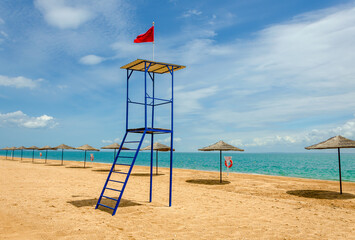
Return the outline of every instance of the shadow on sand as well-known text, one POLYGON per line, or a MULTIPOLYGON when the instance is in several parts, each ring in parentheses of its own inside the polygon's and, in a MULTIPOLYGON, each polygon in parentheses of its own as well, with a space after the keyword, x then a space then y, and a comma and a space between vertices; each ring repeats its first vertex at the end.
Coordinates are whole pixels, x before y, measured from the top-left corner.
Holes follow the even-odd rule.
POLYGON ((65 165, 59 164, 47 164, 44 166, 63 166, 65 165))
MULTIPOLYGON (((98 199, 96 198, 92 199, 86 199, 69 201, 66 203, 69 203, 79 208, 88 206, 95 207, 97 203, 98 199)), ((119 206, 119 208, 124 207, 138 206, 142 204, 139 204, 139 203, 124 199, 121 199, 119 206)), ((116 202, 108 199, 102 199, 101 202, 103 204, 114 208, 116 202)), ((112 214, 112 210, 101 206, 99 206, 99 210, 112 214)))
POLYGON ((82 169, 93 168, 91 167, 85 166, 87 167, 81 166, 68 166, 65 168, 71 168, 78 169, 82 169))
POLYGON ((286 193, 291 195, 295 195, 295 196, 308 198, 323 199, 327 199, 331 200, 336 199, 343 199, 341 200, 351 199, 355 198, 355 195, 349 193, 345 193, 341 194, 339 192, 320 190, 293 190, 291 191, 287 191, 286 193))
POLYGON ((33 164, 47 164, 44 162, 33 162, 33 164))
MULTIPOLYGON (((129 175, 134 176, 143 177, 150 176, 150 173, 132 173, 129 175)), ((154 173, 153 172, 153 177, 156 176, 162 176, 166 174, 160 174, 160 173, 157 175, 154 173)))
MULTIPOLYGON (((91 171, 100 172, 110 172, 111 169, 94 169, 91 171)), ((121 171, 119 170, 115 169, 117 170, 115 171, 121 171)))
POLYGON ((222 183, 220 183, 220 180, 216 179, 189 179, 191 180, 186 180, 187 183, 199 184, 208 185, 225 185, 230 183, 230 181, 222 180, 222 183))

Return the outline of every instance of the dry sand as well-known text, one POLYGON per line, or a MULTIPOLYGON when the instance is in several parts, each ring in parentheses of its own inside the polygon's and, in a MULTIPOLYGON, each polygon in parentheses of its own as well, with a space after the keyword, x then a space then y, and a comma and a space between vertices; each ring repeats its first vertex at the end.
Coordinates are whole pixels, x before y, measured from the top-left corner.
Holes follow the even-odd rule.
POLYGON ((109 165, 89 163, 87 169, 80 168, 81 162, 65 162, 65 166, 59 166, 59 161, 50 161, 46 166, 42 160, 36 160, 34 165, 29 159, 22 162, 1 159, 0 160, 0 239, 180 239, 355 239, 355 183, 344 182, 344 195, 338 195, 339 182, 280 177, 243 174, 230 174, 227 179, 230 183, 222 185, 217 184, 219 174, 214 172, 174 169, 173 188, 173 206, 168 208, 169 169, 160 168, 161 175, 153 177, 153 202, 149 203, 149 185, 148 168, 135 166, 134 172, 129 181, 116 215, 111 217, 111 212, 103 208, 95 210, 95 205, 107 176, 109 165))

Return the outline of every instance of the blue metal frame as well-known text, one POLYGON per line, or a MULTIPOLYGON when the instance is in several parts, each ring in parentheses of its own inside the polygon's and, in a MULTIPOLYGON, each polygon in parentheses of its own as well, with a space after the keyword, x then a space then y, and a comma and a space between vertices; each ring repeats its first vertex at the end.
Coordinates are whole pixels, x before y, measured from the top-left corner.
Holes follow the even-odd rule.
POLYGON ((169 206, 172 206, 172 179, 173 157, 173 101, 174 97, 173 93, 174 85, 174 65, 167 64, 165 65, 168 69, 171 76, 171 100, 163 99, 155 97, 155 73, 150 74, 149 69, 153 63, 149 61, 145 61, 144 64, 145 71, 144 72, 144 103, 133 101, 129 98, 129 81, 134 71, 138 70, 127 69, 127 80, 126 103, 126 132, 109 173, 100 196, 96 205, 96 209, 101 206, 114 210, 112 215, 115 215, 132 170, 145 136, 147 134, 151 134, 151 151, 150 174, 150 179, 149 202, 152 202, 153 162, 153 152, 154 134, 170 134, 171 139, 170 142, 170 167, 169 190, 169 206), (155 128, 154 124, 155 112, 155 107, 171 103, 171 129, 165 129, 155 128), (129 104, 135 104, 144 105, 144 128, 134 129, 129 129, 129 104), (134 157, 120 156, 124 143, 139 143, 136 149, 130 149, 135 151, 134 157), (114 180, 110 180, 112 173, 116 173, 127 174, 124 182, 114 180), (126 141, 127 137, 129 133, 141 133, 142 135, 139 141, 126 141), (114 169, 115 165, 121 165, 130 166, 130 167, 127 173, 117 172, 114 169), (110 197, 104 195, 106 189, 120 192, 119 196, 117 199, 110 197), (117 182, 123 184, 121 190, 106 187, 110 181, 117 182), (116 203, 114 208, 101 203, 102 197, 115 201, 116 203), (118 158, 133 158, 131 164, 118 164, 117 162, 118 158), (149 76, 152 82, 152 98, 147 91, 147 75, 149 76), (148 126, 148 106, 152 107, 151 126, 148 126), (147 101, 151 99, 151 103, 147 101), (157 104, 156 101, 160 101, 157 104))

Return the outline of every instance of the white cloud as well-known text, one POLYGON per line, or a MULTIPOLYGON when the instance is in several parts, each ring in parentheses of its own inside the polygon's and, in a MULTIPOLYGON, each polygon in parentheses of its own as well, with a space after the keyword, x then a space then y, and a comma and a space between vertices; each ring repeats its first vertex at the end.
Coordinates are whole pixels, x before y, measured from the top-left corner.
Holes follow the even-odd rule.
POLYGON ((53 26, 57 27, 61 29, 73 29, 77 28, 84 23, 93 18, 93 14, 90 10, 83 6, 75 6, 74 3, 78 1, 52 0, 35 0, 35 6, 42 12, 47 23, 53 26), (69 5, 72 4, 72 6, 69 5))
POLYGON ((79 60, 80 62, 80 63, 88 65, 93 65, 98 64, 105 60, 105 58, 94 55, 88 55, 83 57, 79 60))
POLYGON ((116 142, 116 143, 120 143, 121 142, 120 138, 116 138, 113 140, 108 140, 110 139, 106 140, 101 140, 102 143, 108 144, 116 142))
MULTIPOLYGON (((168 137, 166 138, 161 140, 161 142, 168 143, 170 143, 170 139, 172 138, 168 137)), ((182 138, 178 137, 174 137, 174 143, 181 142, 182 140, 182 138)))
POLYGON ((334 127, 325 126, 319 129, 314 129, 310 131, 306 131, 290 132, 283 134, 273 134, 269 132, 255 133, 247 133, 251 137, 243 139, 233 139, 228 141, 230 144, 243 147, 249 147, 272 146, 293 145, 300 145, 305 146, 317 143, 325 140, 329 138, 334 136, 341 135, 347 138, 354 139, 355 137, 355 118, 347 121, 343 124, 339 126, 332 126, 334 127), (256 134, 259 134, 259 137, 252 137, 256 134))
MULTIPOLYGON (((303 121, 317 129, 317 119, 326 119, 336 115, 341 116, 347 115, 350 109, 354 109, 355 83, 354 79, 355 73, 353 52, 355 52, 355 45, 351 42, 355 37, 355 8, 347 6, 299 16, 290 21, 268 27, 254 35, 254 39, 248 41, 240 40, 222 44, 207 36, 201 37, 196 32, 195 39, 189 41, 173 52, 176 62, 186 64, 187 68, 179 73, 179 83, 186 87, 181 91, 177 90, 176 98, 177 112, 185 117, 198 110, 199 118, 189 120, 199 122, 198 127, 205 126, 206 130, 212 126, 219 126, 221 132, 233 132, 237 133, 242 129, 249 131, 260 128, 265 129, 272 128, 274 133, 273 138, 277 139, 276 135, 281 136, 282 141, 293 142, 292 138, 287 138, 284 129, 298 121, 303 121), (194 93, 193 89, 204 89, 208 86, 215 86, 218 82, 218 89, 208 95, 212 98, 204 98, 197 94, 197 99, 188 100, 194 93), (278 124, 284 124, 280 128, 278 124)), ((268 138, 271 131, 264 136, 268 138)), ((211 27, 200 30, 211 30, 211 27)))
POLYGON ((8 34, 6 32, 2 31, 0 31, 0 33, 3 37, 8 38, 8 34))
POLYGON ((5 24, 5 22, 1 17, 0 20, 0 24, 5 24))
POLYGON ((175 92, 176 112, 180 114, 193 113, 198 113, 198 110, 201 110, 203 107, 200 102, 202 99, 210 97, 215 94, 216 94, 218 90, 218 86, 213 86, 190 91, 185 89, 185 88, 181 86, 176 88, 175 92))
POLYGON ((186 18, 189 17, 194 16, 198 16, 202 14, 202 12, 195 9, 191 9, 183 13, 182 17, 186 18))
POLYGON ((4 127, 7 126, 14 126, 28 128, 51 128, 56 126, 57 124, 55 120, 52 116, 44 115, 37 117, 31 117, 25 114, 21 111, 17 111, 15 112, 8 113, 2 114, 0 112, 0 126, 4 127))
POLYGON ((28 88, 33 89, 39 86, 39 83, 44 80, 42 79, 33 80, 25 77, 20 76, 18 77, 11 77, 0 75, 0 86, 6 86, 20 88, 28 88))

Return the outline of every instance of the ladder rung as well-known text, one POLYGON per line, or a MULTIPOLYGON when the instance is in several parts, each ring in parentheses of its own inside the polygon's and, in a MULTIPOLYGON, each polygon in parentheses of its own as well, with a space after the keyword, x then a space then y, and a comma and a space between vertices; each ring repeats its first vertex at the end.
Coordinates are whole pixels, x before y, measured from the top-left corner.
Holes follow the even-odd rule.
POLYGON ((123 183, 125 182, 114 180, 108 180, 110 181, 119 183, 123 183))
POLYGON ((115 209, 113 208, 108 206, 100 203, 97 204, 105 207, 108 208, 109 208, 113 210, 115 209))
POLYGON ((115 165, 129 166, 132 166, 130 164, 126 164, 116 163, 115 165))
POLYGON ((103 195, 102 197, 104 197, 108 199, 115 200, 113 201, 118 201, 118 199, 113 198, 106 196, 103 195))
POLYGON ((139 143, 141 141, 126 141, 123 143, 139 143))
POLYGON ((128 173, 116 171, 112 171, 112 172, 122 174, 126 174, 128 173))
POLYGON ((135 157, 125 156, 119 156, 119 158, 133 158, 135 157))
POLYGON ((119 190, 111 188, 106 187, 106 189, 110 189, 109 190, 121 192, 121 190, 119 190))
POLYGON ((138 149, 122 149, 120 150, 127 151, 136 151, 138 149))

